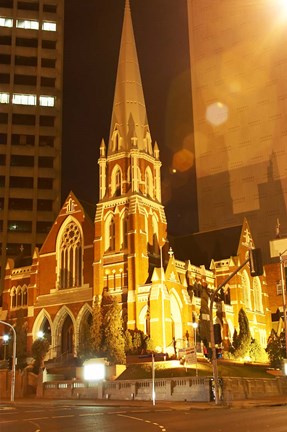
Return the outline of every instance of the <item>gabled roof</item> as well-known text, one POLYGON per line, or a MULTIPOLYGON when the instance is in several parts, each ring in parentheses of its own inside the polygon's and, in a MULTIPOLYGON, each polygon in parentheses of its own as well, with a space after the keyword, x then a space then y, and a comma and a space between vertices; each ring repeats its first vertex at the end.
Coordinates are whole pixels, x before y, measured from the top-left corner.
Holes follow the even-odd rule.
POLYGON ((203 265, 207 268, 209 268, 212 259, 216 261, 228 258, 232 256, 237 256, 241 235, 243 225, 209 231, 196 233, 185 236, 170 238, 170 243, 174 251, 176 259, 179 259, 183 261, 190 260, 191 264, 198 266, 203 265))
POLYGON ((165 277, 166 281, 171 281, 176 283, 181 284, 181 281, 178 275, 175 260, 173 253, 171 253, 165 273, 165 277))

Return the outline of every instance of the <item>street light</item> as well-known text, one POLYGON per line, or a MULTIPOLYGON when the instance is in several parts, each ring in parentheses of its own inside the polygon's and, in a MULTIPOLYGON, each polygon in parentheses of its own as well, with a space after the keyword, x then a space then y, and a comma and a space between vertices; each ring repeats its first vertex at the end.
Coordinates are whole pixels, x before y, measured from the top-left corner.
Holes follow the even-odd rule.
POLYGON ((13 333, 13 346, 12 363, 12 367, 11 386, 11 402, 14 402, 15 390, 15 370, 17 361, 16 356, 16 332, 13 326, 10 324, 4 321, 1 321, 0 319, 0 324, 6 325, 7 326, 11 328, 13 333))
POLYGON ((3 335, 4 355, 4 362, 6 359, 6 349, 9 339, 9 335, 5 334, 3 335))
POLYGON ((198 325, 198 323, 193 321, 192 326, 194 330, 194 349, 196 364, 196 377, 198 376, 197 361, 197 345, 196 336, 198 325))

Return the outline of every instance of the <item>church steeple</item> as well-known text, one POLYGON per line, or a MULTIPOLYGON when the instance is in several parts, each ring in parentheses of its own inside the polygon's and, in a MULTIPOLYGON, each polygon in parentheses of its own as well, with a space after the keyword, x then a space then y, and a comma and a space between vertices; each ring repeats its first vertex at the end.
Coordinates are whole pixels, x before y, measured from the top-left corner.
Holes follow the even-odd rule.
POLYGON ((152 153, 151 143, 142 84, 133 29, 129 0, 126 0, 122 33, 116 83, 110 133, 108 154, 120 151, 128 151, 134 148, 152 153))

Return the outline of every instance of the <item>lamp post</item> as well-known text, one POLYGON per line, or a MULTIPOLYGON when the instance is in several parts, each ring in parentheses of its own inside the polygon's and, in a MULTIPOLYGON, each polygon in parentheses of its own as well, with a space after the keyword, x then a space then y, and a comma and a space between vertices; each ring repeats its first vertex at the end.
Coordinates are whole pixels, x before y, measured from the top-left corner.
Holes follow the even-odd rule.
POLYGON ((7 326, 11 328, 13 332, 13 345, 12 364, 12 368, 11 387, 11 402, 14 402, 15 390, 15 370, 17 361, 16 356, 16 332, 13 326, 10 324, 4 321, 1 321, 0 319, 0 324, 6 325, 7 326))
POLYGON ((152 353, 152 404, 155 405, 155 362, 154 353, 152 353))
POLYGON ((192 326, 194 330, 194 348, 196 363, 196 377, 198 376, 197 361, 197 345, 196 336, 198 325, 198 323, 193 321, 192 326))
POLYGON ((4 354, 4 362, 6 359, 6 350, 9 339, 9 336, 6 334, 3 335, 4 354))

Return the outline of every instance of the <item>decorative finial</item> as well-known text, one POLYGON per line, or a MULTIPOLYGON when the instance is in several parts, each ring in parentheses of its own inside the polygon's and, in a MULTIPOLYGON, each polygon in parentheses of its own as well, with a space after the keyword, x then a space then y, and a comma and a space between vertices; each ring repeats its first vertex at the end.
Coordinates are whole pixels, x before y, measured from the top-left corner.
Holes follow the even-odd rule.
POLYGON ((168 253, 170 257, 171 258, 174 254, 174 253, 171 247, 170 246, 168 253))

